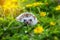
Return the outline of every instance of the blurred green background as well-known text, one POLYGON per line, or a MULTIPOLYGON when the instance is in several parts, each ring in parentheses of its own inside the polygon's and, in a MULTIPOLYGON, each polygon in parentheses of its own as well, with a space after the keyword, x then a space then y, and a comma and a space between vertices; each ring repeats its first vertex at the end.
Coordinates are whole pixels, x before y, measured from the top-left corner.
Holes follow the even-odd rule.
POLYGON ((60 40, 60 9, 59 0, 0 0, 0 40, 60 40), (23 24, 25 23, 18 22, 16 21, 16 17, 22 13, 24 12, 32 12, 37 18, 39 22, 35 25, 34 26, 28 25, 23 24))

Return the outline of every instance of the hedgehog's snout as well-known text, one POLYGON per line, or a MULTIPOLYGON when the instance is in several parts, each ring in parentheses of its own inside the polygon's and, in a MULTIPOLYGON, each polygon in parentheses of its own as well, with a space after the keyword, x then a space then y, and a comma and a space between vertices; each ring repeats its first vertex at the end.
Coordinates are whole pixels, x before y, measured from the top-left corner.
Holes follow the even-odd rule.
POLYGON ((27 24, 31 24, 32 20, 33 19, 25 20, 24 18, 24 23, 27 24))

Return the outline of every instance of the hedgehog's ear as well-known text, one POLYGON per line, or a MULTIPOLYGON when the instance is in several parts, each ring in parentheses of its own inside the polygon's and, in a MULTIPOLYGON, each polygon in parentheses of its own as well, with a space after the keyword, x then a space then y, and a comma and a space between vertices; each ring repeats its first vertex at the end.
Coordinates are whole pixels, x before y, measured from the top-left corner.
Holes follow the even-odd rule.
POLYGON ((18 17, 15 18, 17 19, 15 20, 20 21, 20 18, 18 17))
POLYGON ((19 16, 15 18, 17 19, 15 20, 19 21, 23 18, 20 16, 19 16))

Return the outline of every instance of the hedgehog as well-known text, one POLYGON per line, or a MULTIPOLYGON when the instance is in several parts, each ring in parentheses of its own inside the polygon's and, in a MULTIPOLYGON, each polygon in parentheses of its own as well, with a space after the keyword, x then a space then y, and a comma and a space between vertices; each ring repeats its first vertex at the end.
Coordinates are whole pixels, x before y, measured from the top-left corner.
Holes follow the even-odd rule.
POLYGON ((29 12, 25 12, 23 13, 22 13, 18 16, 16 18, 17 21, 22 22, 29 25, 36 25, 38 21, 35 15, 32 14, 34 13, 29 12))

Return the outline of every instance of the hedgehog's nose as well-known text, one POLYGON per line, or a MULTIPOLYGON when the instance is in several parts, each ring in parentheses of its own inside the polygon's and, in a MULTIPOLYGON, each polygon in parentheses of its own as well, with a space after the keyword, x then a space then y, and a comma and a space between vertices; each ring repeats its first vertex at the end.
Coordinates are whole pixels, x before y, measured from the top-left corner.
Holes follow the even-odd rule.
POLYGON ((30 24, 30 22, 25 22, 26 24, 30 24))
POLYGON ((25 23, 28 24, 28 22, 25 23))

